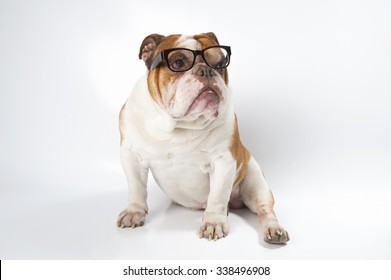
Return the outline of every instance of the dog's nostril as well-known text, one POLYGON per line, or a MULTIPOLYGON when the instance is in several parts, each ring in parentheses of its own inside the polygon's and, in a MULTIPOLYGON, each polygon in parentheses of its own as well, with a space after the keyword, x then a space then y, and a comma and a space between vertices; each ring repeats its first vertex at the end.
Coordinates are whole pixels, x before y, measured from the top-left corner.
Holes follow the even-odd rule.
POLYGON ((206 77, 211 77, 216 75, 214 74, 213 69, 205 65, 201 65, 203 66, 198 67, 198 69, 196 69, 195 74, 199 76, 206 77))
POLYGON ((210 75, 210 71, 206 70, 208 69, 203 69, 201 70, 200 71, 200 75, 203 76, 209 76, 210 75))

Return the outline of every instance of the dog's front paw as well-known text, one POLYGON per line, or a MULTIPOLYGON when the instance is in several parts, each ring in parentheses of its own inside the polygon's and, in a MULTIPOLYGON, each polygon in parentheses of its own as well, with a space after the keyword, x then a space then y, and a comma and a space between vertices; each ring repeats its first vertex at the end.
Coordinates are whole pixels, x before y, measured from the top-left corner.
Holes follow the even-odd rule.
POLYGON ((277 224, 275 225, 267 226, 264 231, 264 235, 265 235, 264 241, 269 243, 276 244, 282 244, 287 242, 290 240, 288 232, 283 229, 282 227, 277 224))
POLYGON ((227 216, 226 215, 216 214, 206 214, 203 219, 202 224, 198 232, 199 237, 202 238, 206 238, 209 240, 216 240, 227 236, 228 234, 229 229, 228 225, 227 216))
POLYGON ((130 211, 126 209, 119 214, 117 222, 117 227, 123 228, 128 227, 134 228, 137 227, 144 225, 146 216, 146 212, 144 211, 130 211))

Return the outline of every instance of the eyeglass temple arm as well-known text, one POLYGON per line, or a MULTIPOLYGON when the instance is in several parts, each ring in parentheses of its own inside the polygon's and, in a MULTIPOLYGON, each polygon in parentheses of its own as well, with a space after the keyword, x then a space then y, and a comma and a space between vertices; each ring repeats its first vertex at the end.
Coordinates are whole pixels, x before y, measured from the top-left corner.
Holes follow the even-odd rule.
POLYGON ((160 53, 154 60, 151 65, 149 69, 150 71, 157 67, 161 62, 163 59, 163 53, 160 53))

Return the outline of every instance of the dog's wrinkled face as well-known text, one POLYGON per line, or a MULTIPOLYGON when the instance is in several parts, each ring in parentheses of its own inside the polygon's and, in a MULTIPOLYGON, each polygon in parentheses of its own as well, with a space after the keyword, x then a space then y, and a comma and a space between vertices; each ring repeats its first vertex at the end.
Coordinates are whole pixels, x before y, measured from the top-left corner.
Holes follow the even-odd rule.
MULTIPOLYGON (((228 76, 226 68, 220 69, 215 69, 211 67, 206 63, 201 55, 197 55, 195 59, 193 67, 187 71, 181 72, 175 72, 170 69, 167 61, 163 60, 156 67, 149 70, 148 77, 148 85, 150 94, 155 102, 174 119, 185 121, 192 121, 202 117, 209 120, 214 119, 225 110, 227 104, 228 92, 228 76)), ((209 47, 219 45, 217 38, 213 33, 205 33, 193 36, 171 35, 166 37, 158 34, 153 34, 145 38, 140 48, 140 59, 144 60, 148 69, 150 69, 152 64, 162 51, 175 48, 184 48, 192 50, 202 50, 209 47)), ((179 66, 184 63, 180 57, 172 60, 171 68, 179 66)), ((208 55, 212 59, 222 54, 216 49, 211 49, 208 55)))

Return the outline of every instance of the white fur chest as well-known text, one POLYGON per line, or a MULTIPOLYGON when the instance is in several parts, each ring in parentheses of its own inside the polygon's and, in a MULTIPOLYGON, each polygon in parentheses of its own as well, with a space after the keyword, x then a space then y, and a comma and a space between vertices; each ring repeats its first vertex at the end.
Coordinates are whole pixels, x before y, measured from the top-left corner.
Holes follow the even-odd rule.
POLYGON ((155 180, 162 190, 175 202, 188 207, 201 209, 206 207, 207 198, 209 193, 209 172, 212 170, 208 153, 198 152, 179 153, 175 151, 170 151, 157 157, 155 153, 153 157, 147 152, 143 150, 141 157, 145 156, 149 158, 148 163, 152 174, 155 180))
POLYGON ((222 156, 231 157, 229 150, 231 137, 233 130, 234 115, 229 106, 220 117, 204 128, 202 123, 192 123, 180 124, 163 112, 154 104, 141 80, 126 104, 124 113, 126 142, 122 144, 134 152, 142 164, 150 169, 158 185, 172 200, 187 207, 202 209, 206 207, 210 183, 209 175, 213 170, 213 164, 216 159, 222 156), (195 125, 194 129, 182 129, 184 125, 188 126, 195 125))

